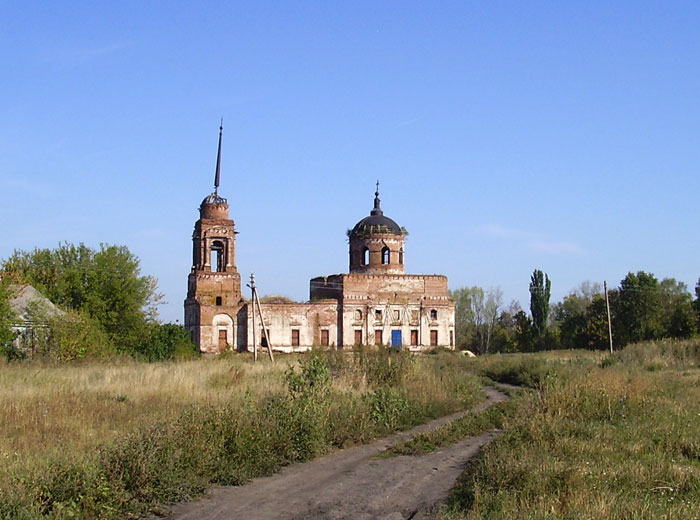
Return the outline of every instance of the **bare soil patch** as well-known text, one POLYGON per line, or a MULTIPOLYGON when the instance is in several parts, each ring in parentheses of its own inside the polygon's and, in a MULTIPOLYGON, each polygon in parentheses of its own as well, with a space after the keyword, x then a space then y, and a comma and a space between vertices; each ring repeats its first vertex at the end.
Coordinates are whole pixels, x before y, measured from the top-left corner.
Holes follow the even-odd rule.
POLYGON ((495 430, 466 439, 456 444, 423 456, 402 456, 383 459, 375 457, 390 446, 422 432, 433 430, 468 413, 480 411, 508 397, 494 388, 486 387, 486 400, 470 410, 444 417, 369 444, 335 452, 320 459, 287 467, 273 476, 255 479, 243 486, 223 486, 214 488, 201 500, 177 505, 172 508, 170 518, 179 520, 282 519, 314 520, 319 519, 379 519, 390 520, 427 518, 443 502, 467 463, 480 449, 499 433, 495 430))

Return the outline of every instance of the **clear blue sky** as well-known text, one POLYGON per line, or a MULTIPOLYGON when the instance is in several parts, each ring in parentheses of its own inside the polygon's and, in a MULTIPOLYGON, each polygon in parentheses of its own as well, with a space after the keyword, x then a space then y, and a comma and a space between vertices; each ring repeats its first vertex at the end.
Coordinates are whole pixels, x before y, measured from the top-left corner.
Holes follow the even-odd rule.
POLYGON ((155 276, 169 303, 160 309, 164 321, 181 320, 191 256, 191 237, 199 203, 212 189, 219 118, 224 116, 224 146, 221 189, 238 228, 237 265, 244 280, 254 271, 261 291, 306 300, 310 277, 347 271, 346 229, 368 214, 378 178, 384 212, 409 230, 406 258, 408 272, 446 274, 452 286, 501 286, 506 304, 515 298, 527 309, 529 276, 536 267, 548 273, 555 301, 586 279, 616 286, 628 271, 644 270, 694 285, 700 275, 698 194, 700 190, 700 13, 699 2, 643 2, 385 1, 330 2, 311 2, 3 2, 0 6, 0 225, 0 258, 15 250, 55 246, 62 241, 127 245, 141 260, 143 273, 155 276))

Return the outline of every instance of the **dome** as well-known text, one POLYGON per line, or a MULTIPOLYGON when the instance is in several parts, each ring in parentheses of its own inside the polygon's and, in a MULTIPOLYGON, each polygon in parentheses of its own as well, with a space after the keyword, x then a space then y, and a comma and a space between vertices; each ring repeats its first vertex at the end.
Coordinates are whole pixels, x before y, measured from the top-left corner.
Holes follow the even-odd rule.
POLYGON ((224 198, 219 196, 216 192, 214 192, 203 199, 201 205, 214 204, 227 204, 227 199, 224 198))
POLYGON ((228 219, 228 207, 227 200, 214 192, 203 199, 199 209, 200 213, 200 218, 209 219, 228 219))
POLYGON ((349 236, 364 236, 372 234, 384 234, 405 235, 404 231, 393 219, 384 216, 383 212, 380 207, 379 191, 375 192, 374 207, 371 211, 369 216, 364 218, 357 223, 349 234, 349 236))

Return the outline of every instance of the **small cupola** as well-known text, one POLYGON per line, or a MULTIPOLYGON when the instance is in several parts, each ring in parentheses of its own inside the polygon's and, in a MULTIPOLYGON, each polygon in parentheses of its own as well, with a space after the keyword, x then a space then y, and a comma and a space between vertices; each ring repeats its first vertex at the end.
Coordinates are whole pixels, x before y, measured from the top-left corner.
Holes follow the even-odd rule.
POLYGON ((400 226, 393 220, 385 215, 381 208, 378 188, 380 183, 377 181, 373 208, 368 216, 359 221, 348 233, 350 245, 350 273, 375 273, 400 274, 404 273, 404 245, 406 230, 400 226))

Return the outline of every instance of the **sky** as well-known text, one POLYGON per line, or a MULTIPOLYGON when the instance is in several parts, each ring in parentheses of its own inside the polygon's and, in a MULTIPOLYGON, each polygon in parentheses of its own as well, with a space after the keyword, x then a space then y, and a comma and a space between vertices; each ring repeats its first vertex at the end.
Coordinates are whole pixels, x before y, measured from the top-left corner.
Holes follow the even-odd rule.
POLYGON ((585 280, 616 286, 629 271, 644 271, 685 282, 692 291, 699 277, 700 103, 700 2, 628 1, 364 1, 36 2, 29 0, 0 2, 0 259, 15 251, 58 246, 61 242, 126 245, 140 260, 142 273, 156 277, 167 302, 159 310, 163 322, 182 321, 187 276, 192 264, 191 236, 201 200, 213 190, 219 120, 224 126, 220 195, 227 197, 237 230, 236 261, 244 283, 254 271, 260 293, 307 300, 309 278, 348 271, 347 229, 370 213, 377 179, 384 213, 407 228, 406 272, 448 275, 450 289, 474 285, 502 289, 504 305, 515 299, 528 309, 530 275, 535 268, 547 273, 552 282, 552 301, 558 301, 585 280))

